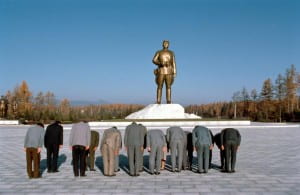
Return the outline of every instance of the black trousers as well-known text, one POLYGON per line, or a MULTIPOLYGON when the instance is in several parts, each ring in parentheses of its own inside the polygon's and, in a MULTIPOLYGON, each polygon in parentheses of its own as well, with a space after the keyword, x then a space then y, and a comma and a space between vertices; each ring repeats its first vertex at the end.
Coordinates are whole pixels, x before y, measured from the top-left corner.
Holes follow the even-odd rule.
POLYGON ((230 170, 229 168, 229 164, 231 165, 231 171, 235 170, 236 158, 237 149, 238 145, 233 141, 228 141, 225 145, 225 170, 228 171, 230 170))
POLYGON ((51 144, 47 146, 47 167, 48 171, 57 171, 58 163, 57 165, 59 150, 59 145, 53 144, 51 144))
POLYGON ((85 146, 76 145, 72 147, 73 166, 73 171, 75 176, 79 176, 79 170, 77 169, 80 169, 80 176, 84 176, 85 175, 86 159, 86 155, 85 146))

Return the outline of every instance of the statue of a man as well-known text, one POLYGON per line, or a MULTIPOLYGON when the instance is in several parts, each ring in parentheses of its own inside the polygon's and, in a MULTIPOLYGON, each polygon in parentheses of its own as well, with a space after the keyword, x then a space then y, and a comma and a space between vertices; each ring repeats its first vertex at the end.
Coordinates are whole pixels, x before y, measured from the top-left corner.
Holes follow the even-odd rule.
POLYGON ((175 56, 173 52, 169 50, 168 49, 169 45, 169 41, 165 40, 163 42, 163 49, 156 52, 156 53, 153 59, 153 63, 157 65, 159 67, 153 71, 156 76, 157 90, 157 101, 156 99, 157 105, 161 103, 162 90, 164 82, 166 86, 166 92, 167 104, 171 104, 171 86, 176 76, 176 69, 175 56))

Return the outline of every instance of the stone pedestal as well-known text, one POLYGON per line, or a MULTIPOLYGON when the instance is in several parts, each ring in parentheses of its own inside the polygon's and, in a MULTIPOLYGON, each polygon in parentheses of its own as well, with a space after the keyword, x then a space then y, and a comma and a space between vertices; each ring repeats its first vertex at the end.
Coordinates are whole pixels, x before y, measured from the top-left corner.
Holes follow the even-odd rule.
POLYGON ((143 109, 133 113, 127 116, 125 119, 200 119, 202 118, 194 114, 188 114, 184 112, 184 107, 178 104, 150 104, 143 109))

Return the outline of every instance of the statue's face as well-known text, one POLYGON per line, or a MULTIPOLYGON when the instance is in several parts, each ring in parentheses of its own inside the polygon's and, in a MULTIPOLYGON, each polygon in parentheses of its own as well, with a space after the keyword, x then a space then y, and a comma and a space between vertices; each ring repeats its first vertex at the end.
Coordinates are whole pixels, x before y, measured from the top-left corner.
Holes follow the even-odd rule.
POLYGON ((167 41, 163 41, 163 48, 168 48, 169 46, 169 42, 167 41))

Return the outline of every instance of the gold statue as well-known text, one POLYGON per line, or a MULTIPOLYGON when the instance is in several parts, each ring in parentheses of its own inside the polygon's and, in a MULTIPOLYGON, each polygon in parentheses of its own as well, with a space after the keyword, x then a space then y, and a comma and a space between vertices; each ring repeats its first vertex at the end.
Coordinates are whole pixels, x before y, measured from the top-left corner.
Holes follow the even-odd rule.
POLYGON ((169 50, 168 49, 169 45, 169 41, 165 40, 163 42, 163 49, 159 51, 157 51, 152 61, 159 67, 153 71, 156 76, 157 90, 157 104, 161 104, 161 100, 163 84, 165 83, 166 87, 166 94, 167 104, 171 104, 171 86, 176 76, 176 69, 175 56, 173 52, 169 50))

